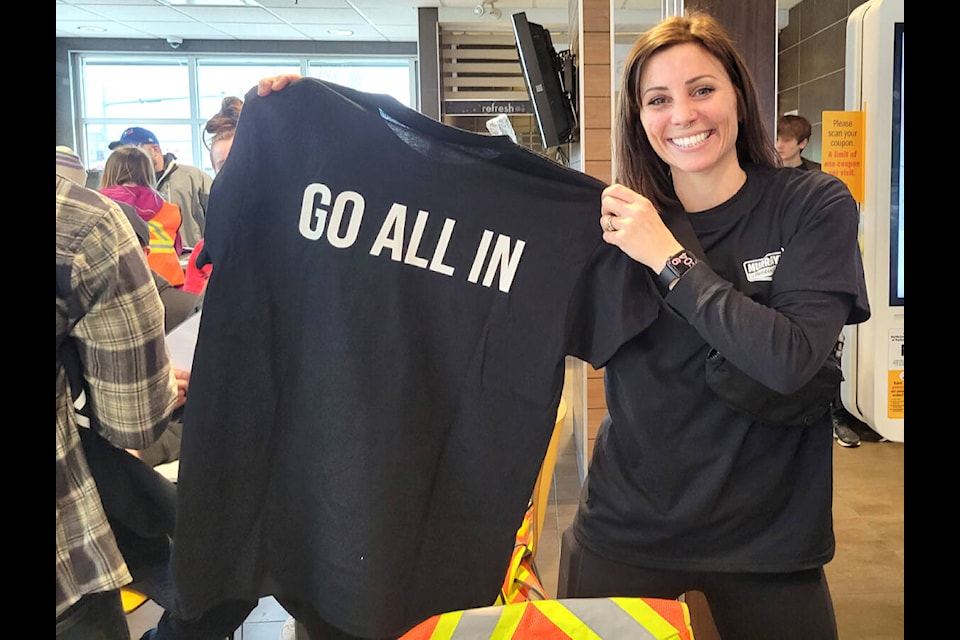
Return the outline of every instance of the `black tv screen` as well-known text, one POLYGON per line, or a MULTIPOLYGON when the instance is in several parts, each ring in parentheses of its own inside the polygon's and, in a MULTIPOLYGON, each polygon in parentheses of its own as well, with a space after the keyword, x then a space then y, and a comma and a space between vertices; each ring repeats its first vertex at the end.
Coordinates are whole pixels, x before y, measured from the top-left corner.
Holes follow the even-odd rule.
POLYGON ((544 148, 555 147, 573 140, 576 124, 576 118, 571 92, 564 85, 565 64, 571 81, 575 74, 572 73, 572 57, 563 58, 554 48, 549 31, 541 25, 528 21, 525 12, 512 14, 514 33, 521 66, 532 104, 544 148))

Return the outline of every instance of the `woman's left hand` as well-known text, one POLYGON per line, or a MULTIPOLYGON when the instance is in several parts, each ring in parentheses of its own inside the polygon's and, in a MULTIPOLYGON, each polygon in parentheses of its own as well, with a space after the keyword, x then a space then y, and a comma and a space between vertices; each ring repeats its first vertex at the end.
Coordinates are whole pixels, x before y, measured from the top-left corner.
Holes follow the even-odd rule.
POLYGON ((657 274, 662 270, 668 258, 684 248, 666 226, 650 200, 621 184, 613 184, 604 189, 602 196, 600 225, 603 230, 603 239, 608 243, 618 247, 631 258, 649 267, 657 274))

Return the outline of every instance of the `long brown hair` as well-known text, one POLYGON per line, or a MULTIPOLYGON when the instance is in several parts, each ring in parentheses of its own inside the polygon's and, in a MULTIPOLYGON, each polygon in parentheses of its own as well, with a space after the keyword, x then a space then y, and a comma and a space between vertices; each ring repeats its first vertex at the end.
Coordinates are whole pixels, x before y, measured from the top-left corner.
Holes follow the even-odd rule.
POLYGON ((763 120, 755 84, 741 56, 727 34, 715 19, 705 13, 695 12, 688 15, 667 18, 639 36, 626 59, 615 127, 616 180, 650 199, 658 208, 678 203, 668 166, 654 151, 640 120, 641 103, 639 95, 640 83, 646 64, 654 54, 675 45, 689 43, 697 44, 719 61, 728 75, 736 91, 739 126, 736 148, 739 161, 772 167, 779 166, 778 155, 763 120))
POLYGON ((153 160, 147 152, 138 146, 128 145, 119 147, 110 153, 106 161, 100 182, 100 189, 108 187, 125 184, 135 184, 156 189, 156 177, 153 160))

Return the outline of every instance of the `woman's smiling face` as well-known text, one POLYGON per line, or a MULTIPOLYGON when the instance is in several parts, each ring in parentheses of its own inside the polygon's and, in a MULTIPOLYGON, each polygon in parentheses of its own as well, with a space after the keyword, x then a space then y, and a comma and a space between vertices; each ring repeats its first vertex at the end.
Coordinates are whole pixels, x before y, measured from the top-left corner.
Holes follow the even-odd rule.
POLYGON ((686 43, 672 46, 650 56, 640 79, 640 119, 649 141, 657 155, 670 166, 675 179, 680 174, 709 173, 718 168, 724 169, 731 163, 738 164, 736 145, 739 128, 736 90, 721 63, 698 44, 686 43))

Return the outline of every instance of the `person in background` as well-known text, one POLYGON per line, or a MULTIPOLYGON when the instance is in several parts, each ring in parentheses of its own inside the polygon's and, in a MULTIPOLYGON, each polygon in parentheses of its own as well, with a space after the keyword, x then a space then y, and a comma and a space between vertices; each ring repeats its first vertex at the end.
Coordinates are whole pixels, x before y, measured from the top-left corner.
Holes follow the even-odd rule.
POLYGON ((863 322, 870 315, 857 236, 859 211, 844 183, 822 172, 783 171, 762 114, 754 80, 732 41, 714 19, 696 11, 687 16, 668 18, 640 35, 626 59, 615 129, 618 182, 604 189, 599 222, 605 240, 652 270, 663 295, 659 316, 649 328, 621 346, 604 367, 608 414, 603 418, 573 524, 563 533, 558 586, 559 598, 634 596, 674 598, 687 591, 704 592, 721 637, 739 640, 838 638, 834 610, 823 566, 835 555, 832 515, 832 431, 827 410, 806 425, 777 426, 732 408, 706 383, 705 362, 713 347, 759 387, 788 396, 807 384, 824 367, 844 324, 863 322))
MULTIPOLYGON (((171 442, 168 433, 179 420, 174 416, 185 405, 190 372, 172 367, 164 340, 167 327, 179 320, 164 301, 144 257, 149 236, 145 223, 132 208, 83 187, 87 172, 79 157, 70 148, 57 146, 57 340, 76 340, 99 423, 110 431, 101 435, 152 464, 151 457, 160 462, 179 453, 179 435, 171 442)), ((58 348, 57 387, 57 640, 129 640, 129 629, 119 590, 133 580, 103 509, 81 447, 76 416, 58 348)), ((196 620, 184 620, 175 612, 163 612, 164 636, 151 629, 143 637, 182 640, 221 640, 232 632, 252 610, 257 602, 229 603, 196 620)), ((168 299, 170 305, 190 314, 184 305, 168 299)), ((165 286, 180 298, 181 291, 165 286)), ((168 589, 161 577, 156 584, 168 589)))
POLYGON ((85 186, 88 174, 84 164, 76 153, 69 146, 58 145, 56 148, 56 173, 81 186, 85 186))
MULTIPOLYGON (((60 175, 61 152, 58 148, 58 174, 56 178, 56 235, 57 283, 56 328, 58 347, 56 382, 56 611, 58 640, 128 640, 129 632, 119 590, 133 579, 117 545, 81 447, 76 415, 59 350, 61 340, 75 342, 103 436, 115 446, 139 450, 150 446, 164 430, 173 411, 185 402, 185 386, 178 382, 165 347, 162 304, 132 229, 117 203, 60 175)), ((83 170, 79 167, 64 167, 67 172, 83 170)))
MULTIPOLYGON (((229 95, 222 100, 220 111, 208 120, 205 126, 204 144, 207 146, 215 173, 219 173, 231 149, 243 103, 241 98, 229 95)), ((210 276, 212 268, 207 255, 203 253, 203 240, 201 239, 191 253, 186 267, 184 289, 197 294, 203 293, 210 276)))
MULTIPOLYGON (((202 297, 173 287, 152 268, 150 272, 159 293, 164 313, 164 332, 168 333, 189 317, 198 311, 202 303, 202 297)), ((182 417, 175 414, 164 431, 154 443, 142 450, 131 449, 130 453, 142 459, 151 466, 155 466, 178 459, 182 434, 182 417)), ((56 151, 57 174, 62 176, 81 186, 85 185, 87 172, 80 158, 68 147, 58 146, 56 151)), ((145 258, 149 255, 149 227, 139 215, 134 207, 122 202, 117 202, 134 232, 145 258)), ((188 383, 189 372, 177 370, 178 379, 188 383)))
POLYGON ((802 152, 808 145, 812 131, 811 123, 804 117, 797 115, 784 115, 778 120, 776 135, 776 149, 783 162, 783 167, 793 167, 811 171, 821 171, 821 165, 802 156, 802 152))
POLYGON ((101 178, 100 193, 114 200, 133 206, 150 228, 150 252, 148 258, 149 266, 175 287, 184 284, 184 273, 179 259, 183 245, 180 233, 183 218, 178 206, 163 199, 155 188, 155 178, 149 156, 139 147, 128 146, 119 148, 108 156, 101 178))
POLYGON ((183 215, 183 224, 181 232, 185 247, 193 248, 203 236, 205 227, 206 211, 212 179, 207 173, 200 168, 179 163, 173 153, 163 153, 157 138, 151 131, 140 127, 130 127, 123 132, 119 140, 110 143, 108 147, 111 151, 124 146, 138 146, 145 150, 151 158, 155 176, 156 188, 163 198, 179 207, 183 215))
POLYGON ((243 104, 242 99, 236 96, 226 96, 222 101, 220 111, 209 119, 205 125, 204 145, 209 149, 211 163, 215 173, 219 173, 230 152, 243 104))
MULTIPOLYGON (((809 171, 821 171, 821 164, 802 157, 802 152, 808 144, 812 130, 810 122, 804 117, 797 115, 784 115, 778 121, 777 128, 776 149, 783 162, 783 166, 809 171)), ((839 390, 831 408, 834 436, 840 446, 851 448, 859 447, 861 443, 860 435, 851 426, 855 418, 844 408, 839 390)))

